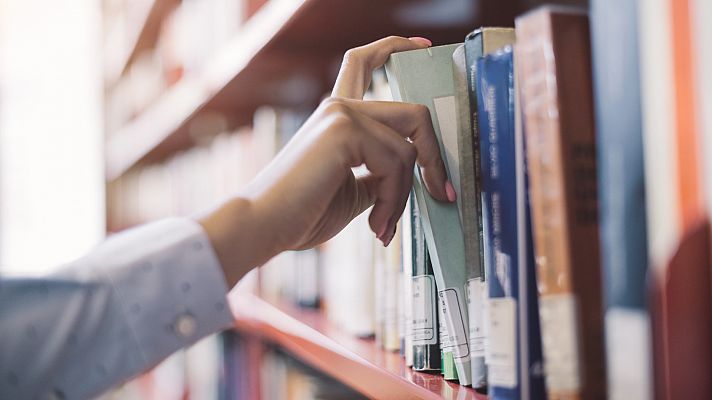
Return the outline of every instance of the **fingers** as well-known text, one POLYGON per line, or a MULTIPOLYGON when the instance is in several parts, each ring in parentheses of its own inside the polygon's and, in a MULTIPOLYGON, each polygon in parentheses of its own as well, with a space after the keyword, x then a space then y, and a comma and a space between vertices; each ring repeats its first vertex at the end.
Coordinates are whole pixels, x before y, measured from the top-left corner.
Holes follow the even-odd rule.
POLYGON ((387 126, 403 138, 409 137, 415 147, 417 155, 417 162, 421 168, 421 172, 427 190, 436 199, 442 201, 454 201, 453 195, 448 195, 447 182, 447 173, 441 157, 440 148, 434 130, 428 108, 422 105, 406 103, 390 102, 380 102, 374 101, 368 102, 344 99, 338 100, 353 110, 365 115, 374 120, 387 126))
MULTIPOLYGON (((369 218, 370 224, 379 239, 387 246, 393 238, 397 223, 405 207, 412 183, 416 154, 415 147, 386 125, 364 116, 357 116, 360 125, 376 139, 375 145, 388 148, 393 154, 393 159, 400 161, 400 167, 394 165, 384 172, 389 175, 395 175, 395 179, 380 179, 379 183, 368 179, 364 182, 371 185, 367 188, 371 193, 375 192, 376 202, 369 218)), ((380 178, 381 174, 373 169, 367 154, 364 160, 367 167, 372 173, 372 177, 380 178)), ((364 150, 368 152, 369 148, 365 145, 364 150)))
POLYGON ((355 200, 360 212, 375 202, 369 218, 369 223, 376 236, 386 245, 390 242, 396 224, 404 208, 412 183, 412 177, 416 156, 415 147, 386 125, 351 110, 339 103, 330 103, 325 109, 334 116, 331 123, 333 135, 340 144, 346 166, 353 167, 365 164, 371 174, 358 180, 360 195, 355 200))
POLYGON ((360 47, 354 48, 346 52, 332 93, 333 97, 347 98, 361 100, 370 83, 372 74, 375 69, 381 67, 392 53, 429 47, 432 43, 426 39, 417 37, 411 38, 406 38, 395 36, 391 36, 360 47))

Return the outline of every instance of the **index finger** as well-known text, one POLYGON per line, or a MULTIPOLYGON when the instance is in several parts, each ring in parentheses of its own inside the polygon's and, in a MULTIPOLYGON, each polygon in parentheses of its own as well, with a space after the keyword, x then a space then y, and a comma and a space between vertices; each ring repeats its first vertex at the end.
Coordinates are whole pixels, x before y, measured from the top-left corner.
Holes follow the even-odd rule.
POLYGON ((332 96, 336 97, 361 100, 370 83, 372 74, 375 69, 381 67, 392 53, 429 47, 431 43, 428 39, 417 37, 409 38, 390 36, 368 44, 348 50, 344 56, 341 67, 332 92, 332 96))
POLYGON ((441 156, 440 147, 434 130, 430 113, 427 107, 422 105, 409 103, 372 101, 339 100, 354 110, 361 113, 389 127, 404 138, 409 138, 416 149, 417 155, 417 161, 420 166, 426 187, 431 195, 441 201, 450 201, 447 192, 446 185, 448 178, 444 163, 441 156))

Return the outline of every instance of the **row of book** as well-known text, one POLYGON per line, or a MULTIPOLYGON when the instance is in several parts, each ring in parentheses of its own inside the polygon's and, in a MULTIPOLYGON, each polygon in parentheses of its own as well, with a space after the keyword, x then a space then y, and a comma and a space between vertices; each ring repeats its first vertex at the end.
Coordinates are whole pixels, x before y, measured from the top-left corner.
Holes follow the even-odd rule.
POLYGON ((105 117, 107 130, 111 134, 156 102, 159 96, 184 77, 202 73, 208 60, 215 56, 223 47, 237 36, 246 22, 265 4, 267 0, 181 0, 157 1, 113 0, 104 2, 103 12, 106 25, 103 46, 107 50, 104 55, 105 75, 107 79, 106 113, 105 117), (148 38, 155 35, 153 42, 148 38))
POLYGON ((203 140, 200 145, 176 155, 161 163, 147 165, 132 169, 120 178, 109 183, 107 188, 108 204, 108 225, 111 232, 161 218, 178 215, 190 215, 214 206, 220 201, 238 192, 274 157, 277 152, 293 135, 309 114, 305 111, 277 109, 265 106, 255 112, 252 125, 221 133, 203 140))
MULTIPOLYGON (((712 275, 709 226, 712 207, 712 106, 710 29, 706 24, 712 12, 706 1, 682 0, 592 0, 590 10, 557 6, 542 7, 517 17, 514 28, 481 28, 468 35, 463 43, 393 54, 385 66, 394 100, 425 105, 429 109, 446 168, 457 193, 457 204, 440 203, 428 194, 416 166, 413 191, 401 225, 404 289, 406 321, 402 345, 407 364, 418 370, 439 370, 449 379, 487 391, 491 399, 593 399, 708 398, 712 397, 712 275)), ((389 271, 381 271, 376 278, 388 280, 389 271)))
MULTIPOLYGON (((372 237, 365 212, 333 239, 314 250, 281 254, 259 269, 260 296, 277 301, 286 299, 306 307, 320 307, 333 323, 359 337, 374 336, 384 349, 402 352, 408 366, 487 391, 492 399, 537 398, 627 399, 712 397, 712 311, 709 222, 712 197, 712 78, 706 72, 712 64, 711 28, 703 24, 712 11, 704 0, 591 0, 590 19, 586 10, 551 7, 530 12, 516 19, 515 28, 481 28, 468 35, 463 43, 395 54, 386 65, 388 80, 378 71, 368 98, 420 103, 429 107, 448 173, 459 197, 456 206, 437 202, 424 189, 416 168, 414 189, 392 244, 384 249, 372 237)), ((296 131, 307 113, 264 109, 257 113, 253 127, 222 135, 163 164, 135 169, 110 186, 112 228, 117 229, 168 215, 188 215, 243 187, 296 131)))
POLYGON ((294 400, 307 399, 363 399, 362 395, 321 371, 312 368, 276 347, 260 342, 258 338, 241 335, 236 332, 225 332, 221 337, 222 358, 220 376, 221 381, 219 395, 211 398, 230 400, 235 399, 294 400))

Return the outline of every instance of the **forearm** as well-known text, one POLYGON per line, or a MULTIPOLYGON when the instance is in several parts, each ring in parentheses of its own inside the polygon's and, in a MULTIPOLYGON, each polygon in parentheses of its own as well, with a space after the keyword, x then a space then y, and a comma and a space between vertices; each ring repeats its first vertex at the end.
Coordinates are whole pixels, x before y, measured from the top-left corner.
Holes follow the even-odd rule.
POLYGON ((253 268, 262 264, 283 250, 273 226, 270 222, 270 211, 262 209, 258 203, 242 197, 235 197, 212 211, 196 218, 205 231, 216 253, 225 276, 226 281, 229 287, 233 286, 248 272, 253 268))

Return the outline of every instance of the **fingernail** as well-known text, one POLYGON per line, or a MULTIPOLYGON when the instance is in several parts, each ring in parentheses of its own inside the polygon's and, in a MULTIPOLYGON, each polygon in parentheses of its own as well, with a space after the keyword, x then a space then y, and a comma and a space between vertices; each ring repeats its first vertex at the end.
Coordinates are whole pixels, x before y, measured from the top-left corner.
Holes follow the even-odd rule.
POLYGON ((429 47, 432 46, 432 43, 429 39, 421 37, 409 37, 408 39, 414 42, 419 43, 425 45, 429 47))
POLYGON ((388 241, 388 245, 392 241, 395 236, 397 229, 397 225, 394 223, 392 232, 390 237, 388 241))
POLYGON ((394 225, 393 229, 388 238, 388 239, 383 241, 384 248, 385 247, 387 247, 391 242, 395 235, 396 231, 396 226, 394 225))
POLYGON ((382 240, 383 240, 383 235, 384 235, 386 231, 388 226, 387 223, 385 223, 378 232, 377 235, 377 239, 382 240))
POLYGON ((453 186, 451 182, 446 180, 445 189, 447 197, 450 202, 455 202, 456 200, 456 194, 453 186))

